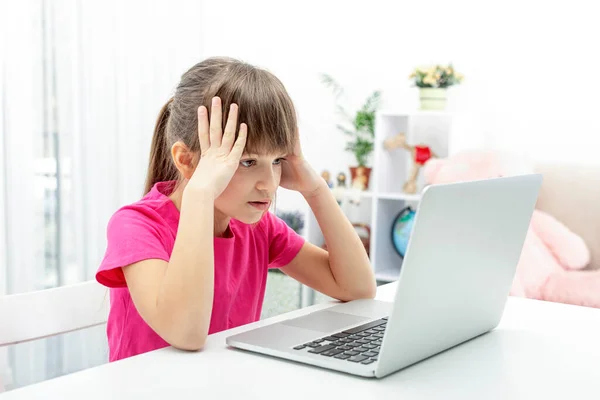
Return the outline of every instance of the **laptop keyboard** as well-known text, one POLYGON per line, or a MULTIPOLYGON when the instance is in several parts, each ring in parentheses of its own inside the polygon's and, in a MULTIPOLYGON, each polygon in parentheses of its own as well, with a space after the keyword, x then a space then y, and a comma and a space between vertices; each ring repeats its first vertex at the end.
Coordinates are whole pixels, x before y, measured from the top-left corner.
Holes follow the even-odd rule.
POLYGON ((351 362, 365 364, 370 364, 377 361, 387 323, 387 317, 349 329, 294 347, 294 350, 301 350, 308 349, 309 353, 317 354, 326 357, 330 357, 351 362))

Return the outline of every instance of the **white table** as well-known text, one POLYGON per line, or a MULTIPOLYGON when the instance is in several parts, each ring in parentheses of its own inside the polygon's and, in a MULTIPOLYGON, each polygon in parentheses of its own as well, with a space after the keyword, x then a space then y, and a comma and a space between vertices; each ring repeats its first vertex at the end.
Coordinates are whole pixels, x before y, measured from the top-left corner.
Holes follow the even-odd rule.
MULTIPOLYGON (((171 348, 163 349, 8 392, 0 396, 0 400, 47 399, 217 399, 282 399, 299 398, 307 400, 330 398, 370 400, 374 398, 415 399, 600 399, 600 310, 510 297, 501 325, 494 331, 380 380, 362 378, 226 348, 224 337, 267 322, 263 321, 210 336, 203 351, 195 353, 182 352, 171 348)), ((319 304, 314 306, 272 318, 268 321, 301 315, 313 310, 325 308, 331 304, 319 304)), ((391 300, 395 290, 394 283, 379 287, 377 299, 391 300)))

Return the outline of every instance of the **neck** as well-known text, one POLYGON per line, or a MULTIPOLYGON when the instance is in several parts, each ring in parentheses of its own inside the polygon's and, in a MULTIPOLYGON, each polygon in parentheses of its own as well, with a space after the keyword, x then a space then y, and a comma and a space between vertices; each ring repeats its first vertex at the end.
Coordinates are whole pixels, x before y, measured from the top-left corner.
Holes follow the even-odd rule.
MULTIPOLYGON (((226 237, 230 236, 229 227, 230 217, 224 214, 215 208, 214 209, 214 237, 226 237)), ((176 189, 169 197, 179 211, 181 212, 181 206, 182 202, 183 192, 185 188, 185 183, 181 183, 183 184, 178 185, 176 189)))

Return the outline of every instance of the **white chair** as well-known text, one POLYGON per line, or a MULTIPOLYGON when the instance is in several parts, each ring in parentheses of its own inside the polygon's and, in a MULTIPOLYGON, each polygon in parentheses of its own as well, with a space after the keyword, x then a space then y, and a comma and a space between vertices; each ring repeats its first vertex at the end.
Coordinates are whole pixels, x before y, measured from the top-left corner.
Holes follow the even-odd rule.
MULTIPOLYGON (((108 289, 95 281, 91 280, 81 283, 43 290, 10 295, 0 296, 0 347, 31 341, 101 325, 107 322, 109 307, 109 300, 108 289)), ((5 390, 4 386, 10 382, 0 382, 0 394, 5 390)))
POLYGON ((93 280, 55 288, 3 296, 0 297, 0 347, 48 337, 100 325, 107 322, 109 306, 109 300, 108 289, 93 280))

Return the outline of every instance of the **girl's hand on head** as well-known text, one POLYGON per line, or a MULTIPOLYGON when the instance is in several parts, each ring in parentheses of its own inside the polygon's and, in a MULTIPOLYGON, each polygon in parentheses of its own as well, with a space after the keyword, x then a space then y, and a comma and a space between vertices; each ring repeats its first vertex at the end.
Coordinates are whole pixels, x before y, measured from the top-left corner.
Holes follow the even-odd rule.
POLYGON ((304 158, 302 152, 298 132, 295 139, 294 150, 292 154, 288 154, 282 164, 282 174, 280 184, 281 187, 299 192, 306 198, 316 195, 323 187, 327 187, 326 183, 312 168, 304 158))
POLYGON ((203 106, 198 107, 198 132, 201 152, 201 156, 198 164, 186 187, 186 190, 208 190, 217 198, 227 187, 237 169, 246 144, 247 132, 247 124, 241 123, 237 140, 235 140, 235 135, 237 123, 238 107, 235 103, 231 105, 224 133, 222 131, 222 108, 220 98, 216 97, 212 100, 212 110, 209 123, 208 110, 203 106))

